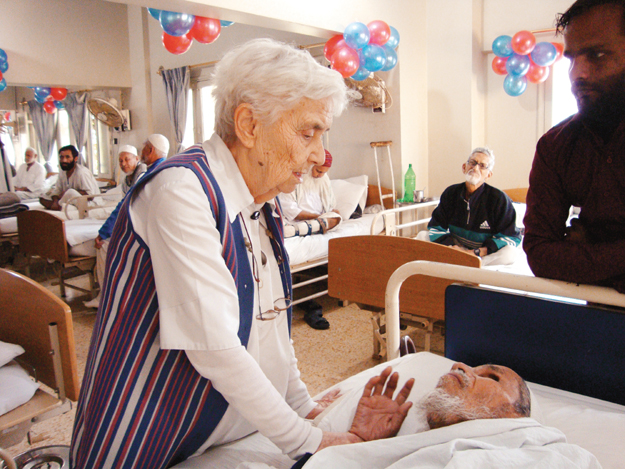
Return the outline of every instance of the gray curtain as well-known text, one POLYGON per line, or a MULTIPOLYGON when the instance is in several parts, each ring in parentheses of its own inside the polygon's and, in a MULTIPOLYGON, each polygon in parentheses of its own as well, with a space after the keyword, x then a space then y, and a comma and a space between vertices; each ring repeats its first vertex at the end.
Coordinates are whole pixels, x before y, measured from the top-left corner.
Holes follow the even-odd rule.
POLYGON ((182 145, 186 123, 187 111, 187 101, 190 79, 189 67, 185 66, 179 68, 168 70, 162 70, 161 75, 163 79, 170 119, 174 129, 176 142, 176 154, 183 150, 182 145))
MULTIPOLYGON (((74 134, 76 138, 76 146, 81 155, 81 163, 85 166, 84 148, 87 143, 87 122, 88 110, 86 104, 88 97, 87 93, 69 93, 66 97, 63 103, 68 114, 68 117, 74 134)), ((90 162, 86 165, 90 167, 90 162)))
POLYGON ((57 121, 54 114, 49 114, 44 110, 43 105, 33 99, 28 102, 31 117, 35 131, 45 162, 45 167, 48 172, 50 172, 54 169, 50 164, 51 158, 53 157, 52 153, 54 146, 54 142, 56 131, 56 127, 57 121))

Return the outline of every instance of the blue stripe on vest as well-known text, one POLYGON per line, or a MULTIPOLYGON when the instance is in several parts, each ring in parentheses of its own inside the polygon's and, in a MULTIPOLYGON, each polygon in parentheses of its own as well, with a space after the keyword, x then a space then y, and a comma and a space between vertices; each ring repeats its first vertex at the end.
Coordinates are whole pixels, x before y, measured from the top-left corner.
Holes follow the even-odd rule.
MULTIPOLYGON (((171 167, 186 167, 196 174, 210 203, 224 249, 222 255, 235 280, 239 297, 240 321, 238 334, 242 344, 247 345, 253 318, 254 284, 239 221, 230 224, 223 196, 211 172, 201 147, 195 146, 164 163, 133 186, 120 210, 110 243, 102 302, 95 325, 75 422, 71 451, 73 469, 103 467, 120 468, 143 467, 158 468, 167 467, 187 458, 199 449, 219 422, 227 407, 227 402, 190 364, 184 351, 159 349, 158 304, 149 249, 134 231, 128 213, 132 193, 161 171, 171 167)), ((284 251, 280 220, 266 214, 276 257, 284 251)), ((280 267, 286 297, 292 291, 287 259, 280 267)))

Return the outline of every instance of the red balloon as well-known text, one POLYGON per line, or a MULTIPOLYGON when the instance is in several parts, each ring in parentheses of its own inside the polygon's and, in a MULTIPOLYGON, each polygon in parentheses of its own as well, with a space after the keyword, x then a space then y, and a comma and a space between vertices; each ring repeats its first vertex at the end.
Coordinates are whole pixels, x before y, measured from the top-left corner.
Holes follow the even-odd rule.
POLYGON ((56 107, 54 103, 54 101, 46 101, 43 105, 44 109, 48 114, 52 114, 56 111, 56 107))
POLYGON ((162 36, 162 42, 164 46, 170 53, 178 55, 182 54, 188 51, 192 44, 192 40, 186 34, 181 36, 172 36, 163 31, 162 36))
POLYGON ((337 71, 345 78, 354 74, 359 69, 359 57, 357 51, 348 46, 345 46, 336 50, 332 56, 331 63, 332 68, 337 71))
POLYGON ((216 40, 220 34, 221 28, 221 24, 219 20, 211 18, 196 16, 194 24, 190 31, 186 34, 190 39, 194 39, 203 44, 209 44, 216 40))
POLYGON ((2 80, 3 76, 2 72, 0 70, 0 82, 2 80))
POLYGON ((558 61, 563 57, 564 47, 563 43, 553 42, 552 41, 552 45, 554 45, 556 49, 557 53, 556 57, 556 61, 558 61))
POLYGON ((11 115, 10 111, 7 111, 4 115, 4 117, 6 121, 10 121, 11 117, 11 115))
POLYGON ((545 81, 548 77, 550 73, 549 67, 542 67, 535 64, 535 63, 531 62, 530 67, 526 75, 528 81, 537 84, 545 81))
POLYGON ((45 99, 45 101, 54 101, 54 97, 52 95, 48 95, 45 99))
POLYGON ((54 100, 61 101, 67 96, 67 89, 63 88, 51 88, 50 95, 52 96, 54 100))
POLYGON ((492 62, 492 68, 495 73, 499 75, 507 75, 506 64, 508 57, 501 57, 495 56, 492 62))
POLYGON ((518 32, 512 37, 511 44, 513 51, 520 55, 527 55, 531 53, 534 48, 536 44, 536 38, 531 32, 523 30, 518 32))
POLYGON ((335 51, 340 48, 346 46, 344 39, 342 34, 338 34, 329 39, 326 43, 324 47, 324 57, 330 62, 335 51))
POLYGON ((376 20, 371 22, 367 25, 370 32, 370 37, 369 44, 376 44, 382 46, 387 42, 390 37, 391 32, 388 24, 380 20, 376 20))

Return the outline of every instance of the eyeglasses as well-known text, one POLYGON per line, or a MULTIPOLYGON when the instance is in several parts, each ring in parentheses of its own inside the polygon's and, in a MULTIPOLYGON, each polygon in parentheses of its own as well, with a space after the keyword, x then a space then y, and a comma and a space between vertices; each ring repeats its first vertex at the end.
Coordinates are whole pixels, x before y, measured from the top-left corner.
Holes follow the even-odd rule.
POLYGON ((483 163, 479 163, 474 159, 469 159, 467 162, 467 164, 471 167, 479 166, 480 170, 486 170, 491 166, 483 163))
POLYGON ((287 297, 283 298, 275 299, 273 309, 264 312, 260 312, 255 318, 262 321, 267 321, 272 320, 277 318, 281 312, 286 310, 291 307, 292 301, 290 298, 287 297))

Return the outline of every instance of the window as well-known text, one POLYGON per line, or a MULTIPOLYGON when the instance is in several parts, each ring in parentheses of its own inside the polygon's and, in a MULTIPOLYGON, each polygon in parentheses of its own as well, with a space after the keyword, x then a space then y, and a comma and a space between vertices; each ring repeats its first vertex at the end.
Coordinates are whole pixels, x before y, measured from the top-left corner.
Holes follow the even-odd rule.
POLYGON ((196 139, 194 133, 194 117, 193 94, 193 90, 189 89, 187 100, 187 113, 186 124, 182 143, 183 147, 183 150, 191 146, 196 143, 196 139))
POLYGON ((577 103, 571 91, 571 85, 568 73, 570 64, 570 60, 563 58, 554 64, 552 70, 553 75, 552 80, 552 113, 551 126, 555 125, 577 112, 577 103))
POLYGON ((209 138, 214 133, 215 117, 215 102, 212 95, 213 86, 207 86, 200 89, 201 112, 202 118, 202 139, 205 140, 209 138))

